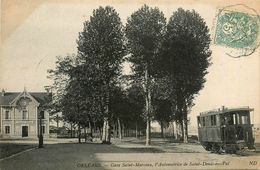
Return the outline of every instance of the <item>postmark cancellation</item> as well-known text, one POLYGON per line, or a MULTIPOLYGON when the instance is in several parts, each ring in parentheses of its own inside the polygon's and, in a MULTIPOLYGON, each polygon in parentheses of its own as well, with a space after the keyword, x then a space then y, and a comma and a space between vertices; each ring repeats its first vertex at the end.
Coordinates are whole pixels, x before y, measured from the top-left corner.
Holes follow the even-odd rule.
POLYGON ((259 33, 260 25, 260 18, 258 14, 254 9, 242 4, 237 4, 239 5, 228 6, 218 10, 215 26, 214 44, 224 47, 225 52, 228 56, 236 58, 252 55, 259 46, 260 44, 260 37, 259 33))

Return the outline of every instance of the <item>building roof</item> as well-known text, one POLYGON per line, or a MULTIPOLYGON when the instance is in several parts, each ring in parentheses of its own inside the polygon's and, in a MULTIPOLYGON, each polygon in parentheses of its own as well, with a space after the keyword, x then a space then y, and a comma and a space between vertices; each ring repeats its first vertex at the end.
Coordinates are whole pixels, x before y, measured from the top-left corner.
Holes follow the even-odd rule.
MULTIPOLYGON (((3 92, 0 92, 0 105, 10 105, 10 104, 18 95, 22 93, 23 92, 5 92, 3 95, 3 92)), ((41 104, 44 104, 45 99, 47 98, 48 94, 47 92, 28 92, 35 100, 41 104)))

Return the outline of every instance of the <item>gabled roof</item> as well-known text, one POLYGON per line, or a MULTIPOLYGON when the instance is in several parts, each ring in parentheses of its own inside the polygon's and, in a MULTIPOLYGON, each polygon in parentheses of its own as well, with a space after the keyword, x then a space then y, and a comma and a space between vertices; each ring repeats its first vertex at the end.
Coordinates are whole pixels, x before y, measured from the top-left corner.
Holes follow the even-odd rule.
MULTIPOLYGON (((0 105, 10 105, 11 102, 17 97, 22 93, 20 92, 6 92, 5 91, 4 96, 2 92, 0 92, 0 105)), ((28 92, 35 100, 41 104, 44 104, 45 99, 48 95, 48 93, 46 92, 28 92)))
POLYGON ((40 104, 44 104, 44 101, 45 103, 47 96, 48 98, 48 93, 46 92, 33 92, 28 94, 32 94, 30 95, 35 98, 35 100, 39 102, 40 104))
POLYGON ((4 95, 4 97, 2 92, 1 91, 0 94, 0 105, 9 105, 11 101, 12 102, 20 93, 18 92, 10 92, 12 93, 8 92, 4 93, 4 95))

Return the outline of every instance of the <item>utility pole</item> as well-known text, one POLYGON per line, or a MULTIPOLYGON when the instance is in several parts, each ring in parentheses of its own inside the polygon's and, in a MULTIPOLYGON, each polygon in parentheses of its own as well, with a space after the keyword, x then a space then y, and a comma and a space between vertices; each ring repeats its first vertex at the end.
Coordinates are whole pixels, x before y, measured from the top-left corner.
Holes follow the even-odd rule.
POLYGON ((40 112, 39 119, 40 117, 39 124, 40 128, 39 137, 38 136, 39 140, 39 143, 38 148, 43 148, 43 141, 42 126, 42 117, 44 113, 44 111, 40 110, 40 112))

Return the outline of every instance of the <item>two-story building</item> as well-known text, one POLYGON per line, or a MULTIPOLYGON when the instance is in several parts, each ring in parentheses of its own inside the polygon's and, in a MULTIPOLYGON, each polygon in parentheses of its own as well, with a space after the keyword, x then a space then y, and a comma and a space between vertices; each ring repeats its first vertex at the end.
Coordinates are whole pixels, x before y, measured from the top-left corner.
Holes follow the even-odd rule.
POLYGON ((27 92, 24 88, 24 92, 5 92, 3 89, 0 95, 0 137, 7 138, 24 138, 28 137, 30 138, 34 138, 38 137, 40 130, 40 114, 42 118, 41 124, 42 132, 44 137, 49 137, 49 113, 43 110, 41 106, 44 105, 45 100, 48 94, 43 92, 27 92))

